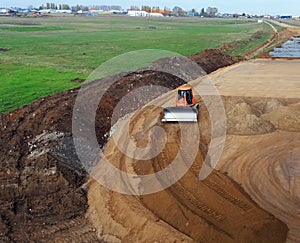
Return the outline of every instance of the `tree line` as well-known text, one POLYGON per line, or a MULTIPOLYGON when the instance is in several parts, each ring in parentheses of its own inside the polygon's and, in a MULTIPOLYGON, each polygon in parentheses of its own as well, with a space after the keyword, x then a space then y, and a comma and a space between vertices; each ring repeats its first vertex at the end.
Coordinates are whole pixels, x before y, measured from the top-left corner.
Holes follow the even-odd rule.
MULTIPOLYGON (((187 11, 182 8, 178 6, 173 7, 172 11, 170 8, 166 7, 165 6, 162 10, 159 6, 154 6, 142 5, 141 7, 133 5, 127 10, 139 11, 143 11, 155 13, 162 13, 177 16, 185 16, 188 14, 192 14, 193 16, 214 17, 218 13, 218 9, 215 7, 208 7, 205 12, 205 10, 203 7, 199 13, 195 8, 194 8, 188 11, 187 11)), ((80 10, 87 11, 91 8, 94 9, 106 11, 115 10, 122 10, 121 6, 111 5, 101 5, 99 6, 97 5, 90 7, 82 5, 70 6, 67 4, 58 4, 48 2, 39 7, 39 9, 52 9, 71 10, 75 12, 80 10)))

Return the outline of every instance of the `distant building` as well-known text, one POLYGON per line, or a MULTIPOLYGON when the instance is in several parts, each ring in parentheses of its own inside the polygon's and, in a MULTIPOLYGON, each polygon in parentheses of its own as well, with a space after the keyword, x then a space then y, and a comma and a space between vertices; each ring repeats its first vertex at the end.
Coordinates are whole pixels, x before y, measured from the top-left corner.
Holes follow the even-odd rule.
POLYGON ((11 16, 16 15, 17 11, 13 10, 14 9, 2 8, 4 9, 0 9, 0 15, 11 16))
POLYGON ((148 12, 144 11, 130 10, 129 9, 127 14, 130 16, 145 17, 151 16, 150 15, 148 12))
POLYGON ((129 13, 126 11, 112 10, 111 9, 110 13, 118 15, 125 15, 129 13))
POLYGON ((198 12, 194 11, 188 11, 186 14, 186 16, 191 17, 200 16, 200 14, 198 12))
POLYGON ((81 15, 88 15, 91 13, 89 11, 79 10, 75 13, 81 15))
POLYGON ((60 9, 61 10, 56 10, 56 13, 69 14, 73 13, 72 12, 72 10, 60 9))
POLYGON ((165 16, 161 13, 149 13, 149 16, 152 17, 163 17, 165 16))
POLYGON ((0 10, 0 15, 6 15, 8 13, 8 9, 3 9, 5 8, 1 9, 0 10))
POLYGON ((262 17, 265 19, 271 19, 273 17, 271 16, 272 15, 266 14, 262 17))
POLYGON ((292 16, 291 15, 288 15, 284 16, 280 16, 281 19, 292 19, 292 16))

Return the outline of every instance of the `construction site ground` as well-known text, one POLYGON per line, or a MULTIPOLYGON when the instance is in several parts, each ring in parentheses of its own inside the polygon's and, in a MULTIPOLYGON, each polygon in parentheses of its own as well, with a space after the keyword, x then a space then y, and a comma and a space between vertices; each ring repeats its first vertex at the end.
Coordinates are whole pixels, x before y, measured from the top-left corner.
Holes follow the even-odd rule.
MULTIPOLYGON (((200 242, 259 242, 285 242, 286 227, 269 215, 273 215, 289 226, 288 242, 299 242, 300 213, 298 208, 300 187, 299 180, 300 111, 299 60, 274 60, 258 59, 250 62, 244 62, 216 71, 209 76, 222 96, 225 104, 227 119, 227 135, 224 151, 215 171, 204 181, 199 181, 198 175, 209 143, 209 120, 207 112, 201 112, 199 127, 202 136, 198 154, 195 162, 187 174, 178 182, 169 188, 161 192, 140 197, 128 196, 109 191, 93 180, 90 184, 89 198, 91 219, 95 222, 100 218, 109 223, 110 227, 99 226, 102 233, 123 239, 137 241, 172 241, 176 239, 193 240, 200 242), (250 196, 242 193, 241 188, 250 196)), ((129 121, 131 125, 131 135, 139 146, 145 145, 145 139, 153 126, 161 125, 168 135, 168 142, 161 154, 151 161, 135 161, 124 155, 112 141, 105 150, 108 160, 121 170, 132 172, 132 166, 137 174, 152 173, 165 168, 176 155, 180 144, 180 129, 177 124, 160 124, 158 119, 160 108, 150 107, 140 112, 129 121)), ((115 143, 126 143, 128 137, 123 135, 115 143)), ((160 105, 170 101, 163 97, 155 102, 160 105)), ((125 131, 128 124, 126 123, 117 129, 125 131)), ((197 81, 201 84, 201 80, 195 80, 192 85, 197 88, 197 81)), ((192 139, 194 134, 184 134, 192 139)))
MULTIPOLYGON (((141 196, 124 195, 105 188, 87 174, 77 157, 72 138, 72 111, 78 90, 71 90, 37 100, 31 104, 0 116, 1 141, 0 154, 1 209, 0 228, 0 241, 5 242, 152 242, 300 242, 300 236, 300 174, 300 80, 299 60, 259 59, 232 64, 237 61, 219 51, 211 50, 190 58, 198 63, 202 61, 204 70, 211 74, 193 81, 193 86, 201 85, 204 79, 209 79, 217 88, 224 104, 227 123, 225 147, 214 171, 205 180, 200 181, 198 176, 211 142, 211 123, 209 113, 200 97, 198 97, 201 111, 198 125, 201 137, 195 161, 186 174, 177 182, 163 191, 141 196)), ((142 71, 126 75, 110 88, 101 102, 101 110, 97 112, 95 128, 100 147, 106 144, 104 153, 113 165, 123 171, 138 174, 150 174, 167 167, 177 154, 181 140, 180 127, 177 123, 165 124, 160 122, 160 105, 173 102, 173 93, 157 98, 154 105, 141 109, 129 119, 125 119, 118 128, 119 132, 130 128, 130 137, 137 146, 146 146, 154 126, 160 126, 167 133, 167 141, 161 153, 153 159, 138 161, 132 159, 119 150, 116 143, 126 144, 128 137, 121 133, 117 140, 111 140, 107 143, 113 109, 128 92, 146 84, 162 85, 173 89, 185 82, 165 73, 150 71, 142 71)), ((97 82, 94 82, 88 92, 95 96, 97 82)), ((188 153, 179 157, 184 161, 188 153)), ((186 136, 193 138, 193 134, 187 132, 186 136)), ((134 111, 129 109, 121 115, 134 111)))

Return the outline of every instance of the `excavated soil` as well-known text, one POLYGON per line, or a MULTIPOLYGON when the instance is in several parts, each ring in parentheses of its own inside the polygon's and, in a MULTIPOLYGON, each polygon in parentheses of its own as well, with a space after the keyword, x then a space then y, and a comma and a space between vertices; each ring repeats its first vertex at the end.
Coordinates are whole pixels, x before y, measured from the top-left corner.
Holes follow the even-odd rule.
MULTIPOLYGON (((40 99, 27 106, 21 107, 7 114, 1 114, 0 119, 1 134, 0 161, 1 200, 0 241, 9 242, 37 241, 42 242, 59 241, 94 242, 98 240, 95 229, 84 216, 88 207, 86 183, 88 176, 77 157, 72 138, 72 110, 79 89, 75 89, 56 94, 52 96, 40 99)), ((125 75, 108 90, 105 96, 101 101, 96 117, 96 125, 97 137, 100 147, 106 143, 111 125, 111 118, 114 108, 123 97, 132 90, 145 85, 162 85, 172 90, 185 82, 169 74, 151 71, 141 71, 125 75)), ((92 87, 97 86, 97 81, 90 86, 90 95, 96 95, 97 90, 92 87)), ((121 117, 126 114, 133 111, 132 108, 124 110, 117 116, 121 117)), ((144 105, 156 96, 145 98, 140 100, 144 105)))
MULTIPOLYGON (((108 190, 95 181, 104 175, 96 166, 93 172, 94 179, 89 182, 90 189, 88 195, 90 208, 88 214, 102 239, 109 241, 153 241, 162 242, 169 241, 210 242, 299 242, 300 215, 299 210, 299 155, 300 135, 299 124, 300 120, 299 107, 299 61, 295 60, 286 61, 255 60, 253 61, 240 63, 228 68, 221 69, 209 76, 220 92, 224 103, 227 120, 227 135, 224 150, 216 170, 203 181, 199 181, 198 176, 210 142, 210 120, 202 100, 198 100, 201 108, 199 127, 201 137, 197 156, 190 170, 177 182, 163 191, 147 195, 137 196, 124 195, 108 190)), ((130 138, 123 132, 108 143, 105 151, 106 159, 121 171, 139 175, 150 174, 168 167, 176 155, 182 138, 178 124, 163 124, 158 120, 161 109, 156 106, 150 106, 119 124, 118 131, 131 131, 130 138), (119 144, 127 144, 131 138, 138 148, 145 146, 154 135, 151 130, 155 126, 160 126, 167 133, 167 142, 161 153, 153 159, 145 160, 133 159, 119 150, 119 144)), ((173 97, 171 93, 151 103, 161 105, 170 102, 173 97)), ((193 151, 186 151, 178 156, 185 164, 193 151)), ((114 181, 126 181, 126 174, 115 175, 114 181)), ((194 143, 194 133, 188 130, 184 134, 194 143)), ((202 84, 205 78, 191 82, 195 88, 202 84)), ((128 144, 126 152, 132 150, 128 144)), ((162 184, 167 182, 162 180, 162 184)))
MULTIPOLYGON (((177 240, 191 242, 285 242, 288 229, 283 223, 261 208, 244 192, 240 186, 223 173, 215 171, 204 181, 198 180, 198 175, 206 154, 210 140, 209 129, 210 125, 209 116, 207 110, 202 110, 199 125, 201 140, 196 158, 191 168, 180 180, 170 187, 160 192, 141 196, 129 196, 113 192, 101 186, 94 180, 90 181, 89 200, 89 216, 103 239, 117 241, 141 241, 172 242, 177 240)), ((106 157, 113 165, 123 171, 140 175, 149 174, 160 171, 168 166, 178 152, 181 140, 179 124, 162 124, 158 119, 161 109, 155 106, 150 106, 139 112, 128 121, 119 126, 119 130, 125 130, 129 126, 130 135, 135 142, 137 147, 145 147, 145 137, 151 137, 151 129, 155 126, 161 126, 167 134, 167 142, 161 153, 156 157, 150 160, 134 160, 122 153, 116 144, 126 143, 129 138, 123 133, 110 141, 105 151, 106 157)), ((225 102, 231 104, 229 110, 237 106, 242 99, 224 97, 225 102)), ((92 173, 95 180, 104 174, 96 167, 92 173)), ((184 163, 192 152, 185 150, 185 154, 181 154, 180 158, 184 163)), ((193 129, 185 131, 185 136, 189 137, 193 144, 193 129)), ((114 180, 125 180, 123 174, 114 180)), ((200 100, 200 107, 204 106, 200 100)), ((269 133, 266 129, 263 133, 269 133)))
MULTIPOLYGON (((140 197, 123 195, 109 191, 92 180, 88 182, 89 177, 77 157, 72 138, 72 112, 78 89, 74 89, 40 99, 29 105, 21 107, 7 114, 0 114, 0 184, 1 188, 0 201, 0 242, 64 242, 139 241, 144 242, 148 241, 169 242, 182 241, 215 242, 219 241, 230 242, 242 241, 253 242, 284 242, 289 228, 298 226, 296 217, 290 227, 289 219, 281 217, 260 197, 252 196, 251 191, 236 176, 235 172, 230 173, 232 167, 222 167, 226 161, 220 164, 220 171, 214 171, 210 177, 204 181, 199 181, 197 175, 206 153, 210 138, 209 132, 210 122, 206 111, 202 111, 200 131, 202 138, 196 160, 191 169, 181 180, 166 190, 161 192, 140 197), (237 184, 232 178, 242 185, 237 184)), ((284 99, 272 100, 252 100, 223 97, 229 119, 228 133, 233 137, 241 134, 249 136, 255 142, 253 135, 262 136, 262 144, 265 134, 269 136, 281 130, 292 131, 291 126, 285 122, 286 114, 299 110, 295 100, 284 99), (236 118, 246 116, 250 118, 245 124, 236 118), (236 127, 238 121, 242 124, 236 127)), ((130 91, 146 84, 160 85, 173 89, 182 84, 183 80, 165 73, 150 71, 140 71, 135 73, 127 74, 112 86, 101 101, 96 117, 95 128, 99 145, 103 146, 107 141, 114 107, 130 91)), ((129 159, 125 166, 116 161, 114 166, 121 166, 123 170, 128 170, 127 165, 136 173, 147 174, 168 166, 169 161, 177 151, 178 135, 178 126, 162 124, 156 119, 159 114, 159 109, 153 106, 152 110, 142 112, 132 120, 132 130, 138 144, 145 142, 138 125, 142 125, 145 134, 149 133, 154 121, 166 130, 169 138, 165 151, 160 155, 146 164, 138 163, 133 166, 129 159)), ((191 57, 208 73, 222 67, 230 65, 237 61, 217 50, 209 50, 191 57)), ((111 141, 106 151, 114 159, 119 152, 111 141)), ((97 80, 89 88, 90 95, 97 95, 97 80)), ((299 118, 296 113, 289 120, 290 124, 299 124, 299 118)), ((119 117, 134 110, 128 108, 122 111, 119 117)), ((299 239, 296 233, 292 233, 291 239, 299 239)), ((143 99, 142 104, 147 103, 151 99, 143 99)), ((294 210, 292 204, 286 210, 294 210)), ((245 172, 244 177, 250 177, 245 172)), ((237 148, 235 144, 232 149, 237 148)))

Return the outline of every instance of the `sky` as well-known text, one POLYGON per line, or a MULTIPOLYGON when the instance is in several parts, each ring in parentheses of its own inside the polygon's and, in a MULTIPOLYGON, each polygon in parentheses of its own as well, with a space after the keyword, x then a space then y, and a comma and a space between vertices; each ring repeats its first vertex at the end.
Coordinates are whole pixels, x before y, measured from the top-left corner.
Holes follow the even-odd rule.
POLYGON ((217 7, 220 13, 245 13, 263 15, 263 14, 280 15, 287 15, 300 16, 300 7, 299 0, 227 0, 229 1, 223 0, 0 0, 0 7, 27 7, 31 5, 38 7, 47 2, 52 2, 58 4, 68 4, 72 6, 79 4, 80 5, 85 5, 89 6, 94 5, 118 5, 125 9, 129 8, 132 5, 139 6, 143 5, 164 7, 168 7, 171 9, 175 6, 179 6, 186 10, 194 8, 199 12, 202 8, 213 7, 217 7))

